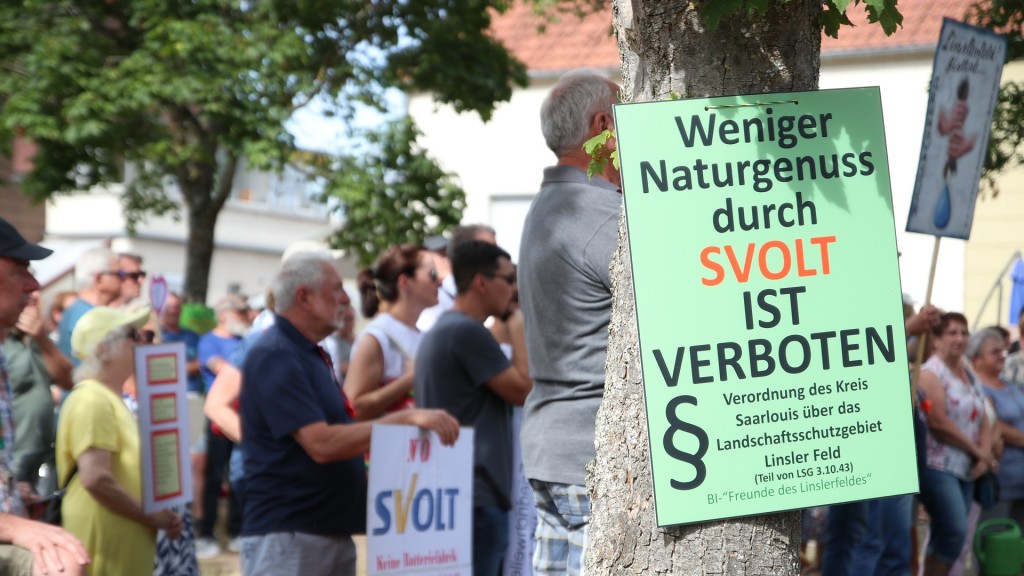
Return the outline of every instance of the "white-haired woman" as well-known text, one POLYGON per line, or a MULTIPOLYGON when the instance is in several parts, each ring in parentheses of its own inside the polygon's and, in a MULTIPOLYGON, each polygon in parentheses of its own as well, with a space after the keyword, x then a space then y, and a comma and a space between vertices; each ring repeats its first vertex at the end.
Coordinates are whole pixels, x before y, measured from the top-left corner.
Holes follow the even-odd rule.
POLYGON ((74 328, 71 339, 72 349, 83 362, 75 371, 76 386, 63 405, 57 431, 56 458, 60 483, 69 487, 62 504, 63 526, 82 541, 93 560, 91 570, 93 574, 151 574, 154 565, 157 528, 165 530, 172 539, 180 534, 183 522, 173 511, 165 510, 146 515, 141 504, 142 491, 139 438, 135 419, 122 399, 123 384, 134 372, 134 349, 140 327, 149 319, 149 308, 131 312, 98 306, 83 315, 74 328))

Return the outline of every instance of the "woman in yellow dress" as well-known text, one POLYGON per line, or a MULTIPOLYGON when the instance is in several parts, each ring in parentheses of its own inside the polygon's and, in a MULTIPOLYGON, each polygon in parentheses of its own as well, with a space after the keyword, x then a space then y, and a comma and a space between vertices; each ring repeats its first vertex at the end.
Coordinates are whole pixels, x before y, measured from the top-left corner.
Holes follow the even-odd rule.
POLYGON ((83 360, 75 373, 76 385, 61 408, 56 443, 58 475, 62 485, 72 477, 62 504, 63 526, 81 540, 92 558, 91 573, 95 575, 143 575, 153 573, 157 529, 165 530, 174 539, 181 532, 182 522, 176 514, 167 509, 147 515, 143 510, 139 435, 135 419, 121 397, 125 381, 134 373, 134 350, 139 328, 149 319, 149 308, 131 312, 98 306, 83 315, 74 328, 71 340, 73 352, 83 360))

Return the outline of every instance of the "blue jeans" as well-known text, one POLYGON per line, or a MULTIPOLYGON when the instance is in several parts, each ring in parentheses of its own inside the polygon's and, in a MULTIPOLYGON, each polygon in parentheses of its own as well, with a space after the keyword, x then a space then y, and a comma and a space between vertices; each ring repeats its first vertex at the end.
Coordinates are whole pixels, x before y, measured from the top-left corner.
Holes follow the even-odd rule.
POLYGON ((585 486, 564 484, 530 479, 530 484, 533 489, 537 513, 536 543, 533 559, 533 573, 538 576, 557 575, 578 576, 582 573, 583 556, 590 513, 590 502, 585 486))
POLYGON ((824 544, 821 568, 821 576, 866 576, 867 573, 854 571, 854 555, 867 533, 868 503, 864 501, 830 506, 826 518, 824 544))
POLYGON ((509 527, 508 512, 499 506, 473 507, 473 575, 478 576, 500 576, 504 557, 509 545, 509 527))
POLYGON ((867 529, 861 542, 854 552, 852 573, 879 576, 910 576, 912 509, 913 495, 902 495, 867 501, 867 529))
POLYGON ((967 527, 967 518, 973 496, 973 482, 962 480, 946 472, 926 468, 921 477, 921 500, 931 518, 929 552, 934 559, 945 564, 952 564, 957 560, 966 539, 967 527))

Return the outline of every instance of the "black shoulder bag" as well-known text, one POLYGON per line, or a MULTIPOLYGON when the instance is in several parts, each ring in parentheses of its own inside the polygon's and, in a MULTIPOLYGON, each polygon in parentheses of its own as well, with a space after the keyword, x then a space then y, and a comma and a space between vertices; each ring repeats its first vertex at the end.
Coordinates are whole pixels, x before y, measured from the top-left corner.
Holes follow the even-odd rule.
POLYGON ((77 464, 75 464, 68 478, 62 487, 61 487, 49 497, 46 509, 41 519, 45 522, 54 525, 62 526, 62 516, 61 507, 63 498, 66 493, 70 483, 77 473, 77 464))

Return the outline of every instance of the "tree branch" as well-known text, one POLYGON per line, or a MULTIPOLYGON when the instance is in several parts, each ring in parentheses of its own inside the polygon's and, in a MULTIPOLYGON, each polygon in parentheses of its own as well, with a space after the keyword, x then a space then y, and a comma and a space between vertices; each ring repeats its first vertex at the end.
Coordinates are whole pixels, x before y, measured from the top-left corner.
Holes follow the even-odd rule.
POLYGON ((223 207, 233 188, 233 182, 238 163, 238 155, 230 151, 226 160, 220 167, 216 176, 216 181, 212 199, 213 210, 218 213, 223 207))

